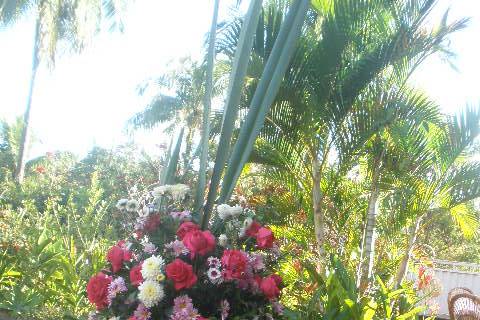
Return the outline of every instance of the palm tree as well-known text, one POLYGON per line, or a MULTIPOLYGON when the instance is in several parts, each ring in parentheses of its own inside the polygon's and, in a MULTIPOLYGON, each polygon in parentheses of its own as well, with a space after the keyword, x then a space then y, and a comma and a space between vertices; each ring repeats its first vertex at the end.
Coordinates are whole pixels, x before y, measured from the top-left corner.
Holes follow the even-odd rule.
POLYGON ((25 112, 23 118, 24 124, 21 141, 19 146, 18 159, 15 174, 17 181, 22 182, 24 177, 26 157, 26 151, 29 142, 30 120, 31 109, 36 77, 39 65, 43 62, 54 65, 57 49, 61 44, 67 44, 72 49, 76 51, 82 50, 89 40, 99 30, 100 22, 107 17, 111 23, 111 29, 122 28, 121 20, 118 19, 117 13, 124 8, 123 1, 107 0, 98 1, 78 0, 53 1, 49 0, 3 0, 0 7, 0 24, 7 25, 15 23, 19 18, 32 12, 36 16, 32 60, 32 68, 25 112))
POLYGON ((394 193, 392 201, 400 210, 399 215, 407 217, 410 222, 410 226, 407 231, 408 238, 403 256, 395 280, 395 284, 398 288, 406 273, 410 257, 419 233, 422 229, 426 230, 437 215, 448 214, 459 226, 465 236, 469 237, 473 236, 478 232, 479 222, 475 212, 470 204, 476 199, 480 197, 480 164, 471 157, 474 151, 474 143, 480 132, 480 109, 468 108, 454 117, 448 117, 442 128, 431 125, 427 133, 428 137, 425 149, 428 154, 421 163, 428 163, 428 170, 423 170, 422 174, 411 173, 403 185, 402 193, 394 193))
MULTIPOLYGON (((424 22, 434 5, 434 1, 422 0, 405 2, 377 1, 339 1, 318 1, 314 3, 315 10, 310 11, 298 48, 290 64, 281 88, 272 105, 259 140, 264 148, 253 153, 258 162, 277 165, 277 170, 282 172, 284 181, 294 181, 293 189, 311 192, 311 197, 315 235, 320 256, 325 256, 325 199, 322 189, 322 180, 329 167, 329 160, 333 154, 338 154, 338 169, 346 172, 359 156, 364 144, 384 125, 384 118, 365 109, 359 102, 371 83, 386 75, 392 78, 396 77, 400 88, 420 63, 433 52, 441 51, 449 34, 463 27, 465 20, 448 25, 444 19, 436 31, 429 31, 424 22)), ((278 26, 283 16, 282 5, 286 1, 272 1, 264 10, 252 51, 251 62, 260 69, 269 54, 269 48, 278 31, 278 26)), ((233 22, 230 28, 226 28, 224 39, 219 41, 222 52, 228 54, 235 46, 238 27, 233 22)), ((253 67, 247 77, 252 88, 257 85, 258 74, 253 67)), ((247 95, 254 90, 246 88, 247 95)), ((231 187, 224 198, 228 199, 231 187)), ((247 96, 245 106, 251 97, 247 96)))
MULTIPOLYGON (((186 171, 191 165, 194 157, 199 156, 199 150, 195 150, 196 139, 202 132, 206 69, 206 63, 199 64, 187 58, 181 60, 182 64, 181 68, 173 70, 158 77, 147 81, 139 86, 139 94, 154 93, 152 97, 145 108, 131 117, 127 124, 130 129, 151 129, 163 125, 163 131, 170 134, 179 127, 185 127, 185 149, 183 153, 183 165, 186 171), (164 94, 169 91, 174 93, 164 94)), ((212 93, 213 99, 223 93, 225 86, 225 75, 228 69, 223 63, 216 66, 213 82, 212 93)), ((213 118, 211 134, 218 134, 222 114, 216 110, 209 110, 209 116, 213 118)))
POLYGON ((367 287, 374 265, 374 250, 377 214, 379 214, 381 193, 396 189, 393 181, 400 180, 406 175, 417 174, 424 174, 429 164, 430 159, 425 148, 426 143, 421 133, 423 127, 433 124, 439 125, 441 117, 437 105, 431 101, 423 94, 411 89, 398 90, 394 82, 389 85, 381 85, 378 91, 374 90, 369 92, 374 97, 368 96, 362 104, 379 109, 377 112, 384 123, 367 142, 364 149, 364 155, 362 160, 365 164, 367 175, 367 182, 369 190, 363 236, 361 247, 361 256, 358 268, 358 284, 362 291, 367 287), (386 88, 391 88, 395 89, 386 90, 386 88))

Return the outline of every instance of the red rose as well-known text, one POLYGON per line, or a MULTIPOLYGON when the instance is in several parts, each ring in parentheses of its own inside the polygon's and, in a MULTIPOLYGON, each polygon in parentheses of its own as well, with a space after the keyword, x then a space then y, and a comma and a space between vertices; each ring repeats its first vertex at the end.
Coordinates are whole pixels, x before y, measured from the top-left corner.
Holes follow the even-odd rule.
POLYGON ((188 222, 183 222, 179 227, 176 233, 180 240, 182 240, 187 233, 191 231, 198 230, 200 229, 198 225, 192 222, 186 221, 188 222))
POLYGON ((261 226, 258 222, 254 221, 253 221, 249 228, 246 231, 246 235, 250 237, 254 237, 258 234, 257 233, 261 227, 261 226))
POLYGON ((129 275, 131 284, 135 286, 139 286, 143 281, 144 280, 141 272, 142 266, 141 262, 140 264, 135 266, 132 268, 131 269, 129 275))
POLYGON ((204 256, 209 252, 213 251, 215 248, 215 238, 210 231, 193 230, 185 234, 182 240, 185 246, 189 249, 192 260, 195 256, 197 254, 204 256))
POLYGON ((144 230, 148 232, 154 232, 158 227, 161 223, 161 218, 159 214, 153 214, 155 215, 150 215, 147 219, 144 226, 144 230))
POLYGON ((256 235, 256 238, 257 246, 262 249, 272 248, 273 247, 273 243, 275 239, 273 233, 270 228, 266 227, 261 227, 258 231, 256 235))
POLYGON ((244 252, 237 250, 225 250, 222 257, 221 262, 225 269, 224 275, 227 280, 236 279, 242 279, 247 266, 247 258, 244 252))
POLYGON ((260 288, 264 295, 269 299, 273 299, 277 298, 280 294, 279 284, 277 283, 278 279, 278 276, 274 277, 275 276, 271 275, 270 276, 263 278, 260 284, 260 288))
POLYGON ((185 288, 189 288, 193 286, 197 281, 197 276, 193 272, 192 266, 177 258, 172 262, 166 266, 166 272, 167 278, 171 279, 174 283, 175 290, 179 290, 185 288))
POLYGON ((108 288, 111 282, 111 277, 110 277, 100 272, 98 274, 90 278, 86 288, 88 298, 91 303, 96 305, 97 310, 101 310, 108 306, 108 288))
POLYGON ((112 267, 112 271, 115 273, 119 271, 122 267, 124 261, 129 261, 131 258, 131 252, 128 250, 118 245, 115 245, 108 251, 107 256, 107 260, 111 263, 112 267))

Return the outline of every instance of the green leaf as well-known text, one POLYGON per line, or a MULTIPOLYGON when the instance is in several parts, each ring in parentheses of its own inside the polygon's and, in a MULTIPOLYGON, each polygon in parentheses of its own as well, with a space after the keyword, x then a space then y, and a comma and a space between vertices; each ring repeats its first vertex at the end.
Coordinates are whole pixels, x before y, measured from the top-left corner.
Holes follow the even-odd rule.
POLYGON ((264 123, 266 115, 278 92, 284 75, 289 65, 290 60, 296 47, 297 41, 300 36, 305 16, 310 4, 309 0, 297 0, 292 5, 282 25, 274 46, 265 67, 254 95, 250 104, 250 108, 245 121, 242 125, 239 136, 236 142, 231 155, 223 181, 221 193, 219 201, 224 202, 229 199, 240 174, 251 153, 256 139, 264 123))
POLYGON ((210 131, 210 123, 211 101, 213 86, 213 76, 215 40, 219 4, 219 0, 215 0, 213 17, 209 37, 209 44, 207 56, 207 64, 204 103, 202 131, 200 146, 201 152, 200 156, 198 186, 197 187, 195 201, 195 211, 199 211, 203 205, 204 199, 204 194, 206 182, 206 175, 208 159, 208 146, 210 131))
POLYGON ((212 208, 217 195, 217 191, 230 148, 230 144, 238 111, 243 85, 246 73, 251 50, 261 8, 262 0, 252 0, 251 2, 242 27, 240 37, 236 51, 231 74, 222 123, 222 127, 211 180, 206 204, 204 210, 204 215, 202 219, 202 229, 207 226, 212 208))
POLYGON ((176 172, 179 159, 180 151, 181 146, 184 132, 184 128, 183 127, 178 137, 177 142, 174 149, 169 161, 168 164, 167 168, 160 182, 161 182, 162 185, 169 184, 173 184, 174 182, 175 174, 176 172))

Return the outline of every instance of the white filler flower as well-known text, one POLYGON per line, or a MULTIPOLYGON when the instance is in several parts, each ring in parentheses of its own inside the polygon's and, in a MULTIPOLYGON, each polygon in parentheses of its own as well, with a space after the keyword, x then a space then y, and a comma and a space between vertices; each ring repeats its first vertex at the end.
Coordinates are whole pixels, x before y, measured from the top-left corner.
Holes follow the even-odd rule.
POLYGON ((236 205, 232 207, 230 207, 230 215, 234 217, 237 217, 242 214, 243 210, 243 209, 240 205, 236 205))
POLYGON ((219 244, 220 246, 225 247, 228 243, 228 239, 226 235, 225 234, 221 234, 218 239, 219 239, 219 244))
POLYGON ((190 189, 187 185, 183 184, 176 184, 170 186, 169 191, 174 201, 182 201, 185 197, 185 196, 190 189))
POLYGON ((165 296, 163 286, 157 282, 152 280, 145 280, 139 287, 139 292, 138 297, 141 302, 148 308, 155 306, 158 302, 162 300, 165 296))
POLYGON ((161 268, 163 268, 164 264, 165 263, 163 258, 159 256, 152 256, 144 261, 142 265, 141 273, 143 278, 149 280, 158 278, 156 277, 160 275, 161 275, 161 268))
POLYGON ((230 217, 231 213, 231 207, 227 204, 220 204, 217 206, 217 210, 219 217, 223 220, 224 220, 230 217))
POLYGON ((126 209, 126 206, 128 202, 128 199, 121 199, 117 202, 116 207, 117 209, 121 211, 126 209))
POLYGON ((139 208, 139 202, 137 200, 133 199, 127 202, 126 207, 127 211, 132 212, 136 212, 139 208))

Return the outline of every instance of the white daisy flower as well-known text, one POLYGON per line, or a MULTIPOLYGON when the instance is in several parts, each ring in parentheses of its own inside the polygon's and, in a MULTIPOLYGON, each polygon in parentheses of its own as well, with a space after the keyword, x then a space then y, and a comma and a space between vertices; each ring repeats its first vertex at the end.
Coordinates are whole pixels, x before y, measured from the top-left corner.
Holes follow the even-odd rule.
POLYGON ((207 259, 207 263, 210 268, 221 268, 221 260, 219 258, 211 256, 207 259))
POLYGON ((161 274, 161 270, 164 266, 165 262, 163 258, 159 256, 151 256, 151 257, 147 259, 143 262, 141 271, 143 279, 155 279, 161 274))
POLYGON ((162 285, 157 282, 153 280, 146 280, 139 286, 139 290, 138 299, 146 306, 144 307, 150 308, 154 306, 163 299, 165 295, 164 290, 162 285))

